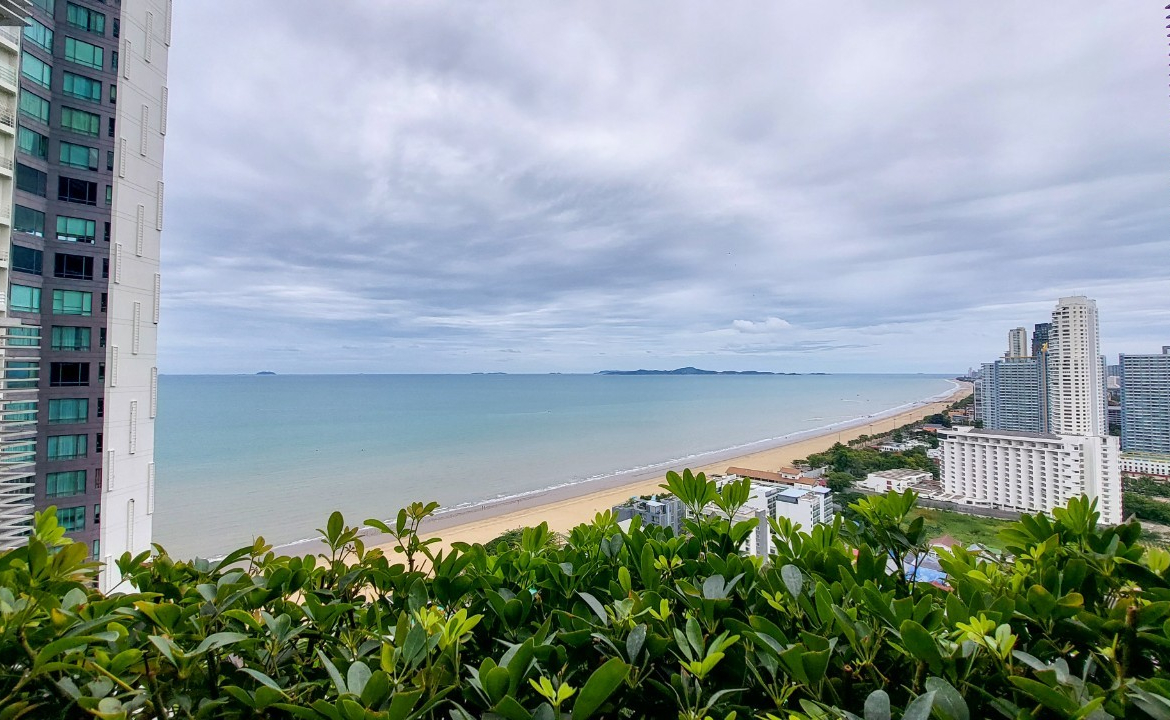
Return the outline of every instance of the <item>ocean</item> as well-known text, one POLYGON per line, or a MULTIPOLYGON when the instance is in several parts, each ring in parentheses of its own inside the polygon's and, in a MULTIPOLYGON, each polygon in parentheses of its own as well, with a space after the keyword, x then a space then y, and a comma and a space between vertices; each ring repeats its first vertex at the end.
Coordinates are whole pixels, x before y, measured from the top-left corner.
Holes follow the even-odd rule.
POLYGON ((447 508, 646 470, 699 465, 736 450, 751 452, 795 434, 884 413, 948 393, 954 385, 943 377, 922 375, 798 375, 633 376, 551 375, 387 375, 161 376, 156 431, 156 495, 153 538, 175 556, 214 556, 251 542, 256 534, 279 546, 313 537, 333 510, 340 510, 352 525, 370 517, 389 518, 409 502, 435 500, 447 508))

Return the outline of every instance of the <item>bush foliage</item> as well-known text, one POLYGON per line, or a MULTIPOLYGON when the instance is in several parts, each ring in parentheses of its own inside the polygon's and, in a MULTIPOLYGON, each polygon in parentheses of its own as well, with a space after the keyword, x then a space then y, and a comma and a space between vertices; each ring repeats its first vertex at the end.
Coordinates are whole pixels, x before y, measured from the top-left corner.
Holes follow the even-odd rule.
POLYGON ((525 530, 515 548, 459 544, 442 553, 417 531, 435 505, 412 504, 389 523, 367 522, 395 537, 395 551, 370 550, 336 512, 322 531, 328 551, 318 556, 279 557, 261 540, 216 562, 175 560, 163 550, 118 560, 125 591, 104 595, 91 588, 94 570, 82 545, 67 543, 52 511, 38 514, 28 545, 0 556, 0 719, 65 717, 288 718, 331 720, 500 717, 510 720, 616 718, 917 719, 1170 717, 1170 553, 1138 546, 1138 523, 1098 529, 1095 506, 1082 497, 1049 516, 1024 516, 999 536, 1010 557, 977 556, 958 548, 941 556, 951 587, 912 583, 898 567, 917 562, 927 539, 911 493, 862 498, 848 520, 801 530, 782 520, 771 525, 777 551, 767 562, 738 553, 755 523, 733 521, 747 488, 734 483, 717 492, 713 482, 687 473, 671 476, 668 487, 693 511, 718 507, 718 513, 689 520, 681 537, 662 527, 620 529, 608 512, 574 529, 559 548, 545 525, 525 530))

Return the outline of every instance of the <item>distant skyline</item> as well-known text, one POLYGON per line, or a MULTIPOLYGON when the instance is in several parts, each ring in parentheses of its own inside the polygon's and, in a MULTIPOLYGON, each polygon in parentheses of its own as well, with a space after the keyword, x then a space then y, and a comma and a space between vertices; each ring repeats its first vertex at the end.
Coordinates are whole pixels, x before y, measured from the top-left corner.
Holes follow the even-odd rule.
POLYGON ((163 373, 564 372, 677 367, 785 372, 959 372, 1003 354, 1009 329, 1048 321, 1059 296, 1088 295, 1099 304, 1103 353, 1156 353, 1170 338, 1170 154, 1165 25, 1161 5, 1082 0, 829 6, 791 1, 730 8, 699 3, 460 3, 324 4, 295 0, 237 3, 175 3, 170 59, 160 368, 163 373))

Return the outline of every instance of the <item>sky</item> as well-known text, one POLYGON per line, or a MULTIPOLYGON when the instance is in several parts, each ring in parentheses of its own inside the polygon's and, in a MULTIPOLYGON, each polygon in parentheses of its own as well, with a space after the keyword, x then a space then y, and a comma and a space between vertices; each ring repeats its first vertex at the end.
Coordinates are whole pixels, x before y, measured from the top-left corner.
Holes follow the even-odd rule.
POLYGON ((1045 322, 1060 296, 1083 294, 1098 300, 1103 352, 1157 352, 1170 341, 1170 141, 1166 23, 1160 3, 1083 0, 940 2, 587 2, 523 3, 235 1, 176 2, 170 56, 160 367, 164 373, 567 372, 693 366, 721 370, 958 373, 1003 354, 1009 328, 1045 322))

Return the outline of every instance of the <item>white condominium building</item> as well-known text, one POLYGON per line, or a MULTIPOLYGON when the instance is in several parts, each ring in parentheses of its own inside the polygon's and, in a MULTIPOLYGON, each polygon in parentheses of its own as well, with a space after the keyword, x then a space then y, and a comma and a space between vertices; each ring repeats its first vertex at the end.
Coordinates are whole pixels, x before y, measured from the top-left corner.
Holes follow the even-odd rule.
POLYGON ((1099 353, 1099 329, 1096 302, 1082 295, 1060 299, 1053 313, 1048 345, 1048 427, 1052 433, 1089 436, 1108 434, 1105 373, 1104 362, 1099 353))
POLYGON ((1009 331, 1009 348, 1006 357, 1011 358, 1030 357, 1028 333, 1025 327, 1018 327, 1009 331))
POLYGON ((1113 524, 1121 522, 1120 448, 1116 436, 1082 436, 978 429, 963 427, 943 432, 941 472, 945 492, 962 496, 968 504, 1017 510, 1021 512, 1051 512, 1053 508, 1065 506, 1069 499, 1084 494, 1097 499, 1102 523, 1113 524))

